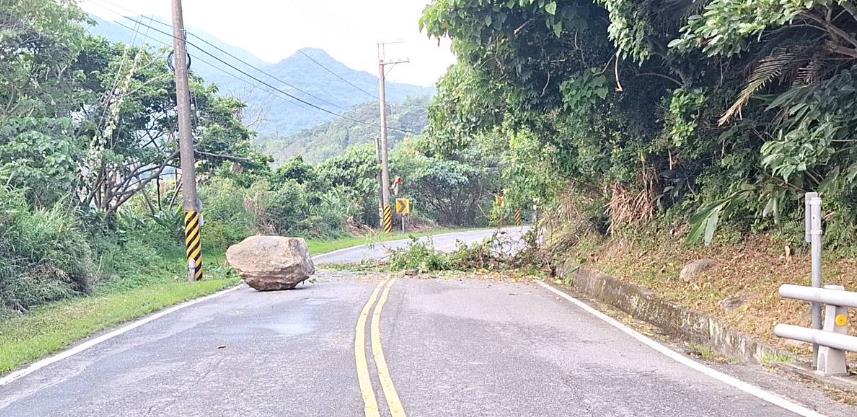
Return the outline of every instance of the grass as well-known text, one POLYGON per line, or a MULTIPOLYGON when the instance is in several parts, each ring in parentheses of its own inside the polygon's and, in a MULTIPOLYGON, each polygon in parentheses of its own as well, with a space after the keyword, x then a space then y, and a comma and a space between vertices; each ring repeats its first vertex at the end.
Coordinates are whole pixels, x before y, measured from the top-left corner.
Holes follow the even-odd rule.
MULTIPOLYGON (((235 285, 240 281, 225 264, 224 250, 208 250, 205 255, 206 277, 202 282, 190 283, 185 280, 183 265, 184 261, 180 247, 173 251, 169 251, 156 261, 146 260, 139 267, 137 272, 121 278, 98 285, 91 296, 79 297, 51 303, 35 308, 26 314, 0 320, 0 375, 10 372, 22 366, 40 359, 69 346, 80 340, 104 330, 183 302, 211 294, 235 285)), ((378 235, 370 237, 351 237, 328 240, 308 240, 311 254, 316 255, 353 246, 407 238, 410 234, 395 233, 390 235, 378 235)), ((452 229, 436 229, 429 232, 414 233, 415 236, 425 236, 452 231, 452 229)))
POLYGON ((788 364, 794 362, 794 358, 788 354, 764 352, 760 358, 760 362, 765 365, 771 366, 777 364, 788 364))
POLYGON ((44 357, 98 332, 185 301, 208 295, 237 284, 239 279, 223 267, 223 255, 210 257, 208 275, 204 281, 192 283, 186 281, 182 272, 182 258, 180 253, 163 258, 158 268, 142 271, 117 282, 107 283, 96 288, 92 295, 63 300, 38 307, 23 315, 11 317, 0 322, 0 375, 10 372, 21 366, 44 357), (121 285, 123 281, 137 283, 133 285, 121 285), (164 274, 164 270, 171 270, 173 274, 164 274))
POLYGON ((689 354, 696 357, 708 362, 723 363, 727 363, 727 359, 713 350, 713 349, 708 346, 700 344, 694 343, 687 343, 687 350, 689 354))
MULTIPOLYGON (((778 289, 783 283, 808 285, 811 263, 806 250, 798 247, 796 253, 787 254, 783 244, 770 235, 763 234, 749 235, 741 242, 727 241, 717 242, 707 247, 687 244, 684 236, 640 230, 630 234, 622 234, 609 238, 602 238, 589 235, 581 237, 578 244, 571 247, 566 255, 586 267, 596 269, 627 282, 643 286, 675 305, 715 317, 735 329, 751 335, 769 345, 797 357, 810 355, 808 345, 792 345, 773 334, 773 329, 778 322, 805 326, 809 324, 808 303, 784 299, 778 295, 778 289), (688 262, 704 258, 713 259, 718 263, 715 268, 702 274, 697 280, 687 283, 678 278, 681 270, 688 262), (743 304, 734 308, 725 308, 723 303, 732 298, 741 299, 743 304)), ((851 271, 857 270, 857 259, 829 256, 824 259, 825 283, 844 285, 847 289, 857 288, 857 278, 851 271)), ((851 311, 851 320, 857 320, 857 311, 851 311)), ((852 353, 848 358, 852 361, 857 360, 857 354, 852 353)), ((851 327, 850 334, 857 335, 857 329, 851 327)))

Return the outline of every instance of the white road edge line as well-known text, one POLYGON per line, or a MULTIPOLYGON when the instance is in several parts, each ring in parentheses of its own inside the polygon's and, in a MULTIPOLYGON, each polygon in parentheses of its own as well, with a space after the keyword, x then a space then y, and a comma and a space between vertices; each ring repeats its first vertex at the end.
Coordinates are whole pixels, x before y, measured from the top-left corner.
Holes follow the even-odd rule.
MULTIPOLYGON (((226 294, 243 287, 239 284, 235 286, 204 297, 191 300, 157 312, 139 319, 119 328, 71 347, 56 354, 35 362, 26 367, 10 373, 0 378, 0 387, 7 385, 18 379, 28 375, 54 363, 58 362, 82 352, 136 328, 180 310, 191 306, 226 294)), ((353 247, 311 257, 315 260, 315 258, 355 248, 353 247)))
POLYGON ((673 350, 636 331, 624 324, 581 301, 543 282, 537 282, 543 287, 585 311, 618 329, 637 340, 671 359, 721 382, 731 386, 751 395, 789 411, 804 417, 827 417, 822 414, 775 394, 704 365, 684 356, 673 350))
POLYGON ((104 342, 121 335, 141 326, 175 312, 193 305, 219 297, 243 287, 242 285, 237 285, 207 296, 195 299, 179 304, 144 317, 97 337, 85 341, 81 343, 47 358, 37 361, 22 369, 14 371, 0 379, 0 387, 4 386, 14 381, 52 364, 70 357, 96 346, 104 342))
MULTIPOLYGON (((188 301, 146 316, 100 336, 90 339, 47 358, 37 361, 24 368, 12 372, 0 378, 0 387, 7 385, 38 370, 82 352, 136 328, 180 310, 191 306, 226 294, 243 287, 239 284, 235 286, 204 297, 188 301)), ((352 247, 345 248, 311 257, 314 261, 318 258, 369 245, 360 245, 352 247)), ((463 232, 450 232, 433 236, 440 236, 461 233, 463 232)))

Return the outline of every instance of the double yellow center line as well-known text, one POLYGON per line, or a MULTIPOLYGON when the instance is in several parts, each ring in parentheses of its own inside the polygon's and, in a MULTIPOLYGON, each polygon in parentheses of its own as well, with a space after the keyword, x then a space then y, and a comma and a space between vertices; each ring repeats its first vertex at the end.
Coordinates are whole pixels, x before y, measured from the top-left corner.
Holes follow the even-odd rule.
POLYGON ((364 413, 366 417, 380 417, 378 404, 372 384, 366 355, 365 336, 366 323, 373 308, 370 333, 373 357, 378 375, 385 398, 392 417, 407 417, 392 380, 383 351, 380 333, 380 322, 382 309, 388 298, 390 289, 397 278, 390 278, 380 284, 375 288, 366 304, 363 308, 358 319, 355 334, 355 354, 359 386, 364 403, 364 413))

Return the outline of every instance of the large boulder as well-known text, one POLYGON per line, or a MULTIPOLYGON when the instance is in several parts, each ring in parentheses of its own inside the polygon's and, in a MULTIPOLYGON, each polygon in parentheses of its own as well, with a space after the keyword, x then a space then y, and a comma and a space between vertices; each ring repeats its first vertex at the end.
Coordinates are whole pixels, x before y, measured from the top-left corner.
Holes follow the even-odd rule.
POLYGON ((241 278, 251 287, 260 291, 282 290, 293 288, 299 283, 305 280, 315 272, 314 265, 309 255, 307 245, 304 239, 275 236, 252 236, 239 243, 228 248, 226 253, 227 261, 238 273, 241 278))

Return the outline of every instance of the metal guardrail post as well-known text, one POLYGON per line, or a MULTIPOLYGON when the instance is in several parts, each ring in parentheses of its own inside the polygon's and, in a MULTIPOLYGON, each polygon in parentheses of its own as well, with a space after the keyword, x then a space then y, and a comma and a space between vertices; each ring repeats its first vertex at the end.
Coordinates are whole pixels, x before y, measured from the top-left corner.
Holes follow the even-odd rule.
MULTIPOLYGON (((806 224, 805 240, 809 242, 811 246, 812 270, 811 280, 813 288, 822 288, 822 218, 821 207, 822 201, 816 192, 810 192, 805 194, 805 207, 807 208, 805 216, 806 224)), ((811 318, 812 328, 818 330, 822 329, 822 304, 814 301, 811 306, 811 318)), ((819 344, 813 344, 813 365, 817 368, 816 360, 818 356, 819 348, 819 344)))

